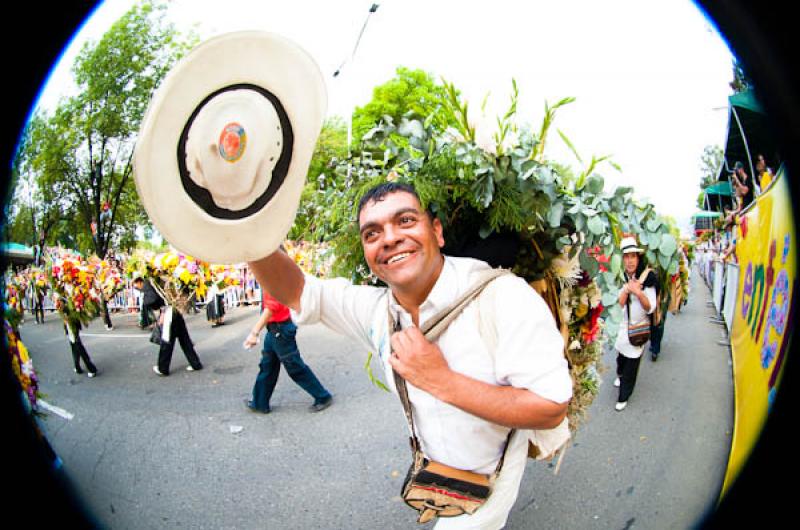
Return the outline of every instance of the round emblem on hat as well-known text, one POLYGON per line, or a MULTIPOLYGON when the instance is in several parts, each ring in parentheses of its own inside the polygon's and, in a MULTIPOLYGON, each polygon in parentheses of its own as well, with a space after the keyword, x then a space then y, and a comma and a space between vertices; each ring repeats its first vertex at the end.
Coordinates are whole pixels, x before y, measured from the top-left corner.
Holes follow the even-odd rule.
POLYGON ((176 249, 206 261, 217 263, 239 263, 265 257, 277 249, 293 224, 311 158, 325 116, 326 98, 323 78, 314 60, 297 45, 278 35, 257 31, 228 33, 202 43, 175 65, 154 95, 143 120, 134 158, 134 177, 140 198, 151 220, 164 238, 176 249))
POLYGON ((242 156, 246 147, 247 141, 247 136, 243 127, 238 123, 233 122, 225 126, 219 138, 219 152, 223 159, 229 162, 237 162, 242 156))

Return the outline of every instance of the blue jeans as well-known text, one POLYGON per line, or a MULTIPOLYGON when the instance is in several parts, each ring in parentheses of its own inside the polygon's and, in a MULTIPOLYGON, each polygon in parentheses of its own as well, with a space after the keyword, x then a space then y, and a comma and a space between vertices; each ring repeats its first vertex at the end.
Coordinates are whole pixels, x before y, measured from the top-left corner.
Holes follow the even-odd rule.
POLYGON ((331 394, 324 388, 315 375, 302 359, 296 343, 296 336, 297 326, 290 320, 280 323, 269 323, 265 337, 261 360, 259 364, 260 369, 253 388, 252 407, 265 412, 270 410, 270 400, 276 385, 282 364, 291 378, 302 388, 312 396, 315 404, 323 402, 330 398, 331 394))

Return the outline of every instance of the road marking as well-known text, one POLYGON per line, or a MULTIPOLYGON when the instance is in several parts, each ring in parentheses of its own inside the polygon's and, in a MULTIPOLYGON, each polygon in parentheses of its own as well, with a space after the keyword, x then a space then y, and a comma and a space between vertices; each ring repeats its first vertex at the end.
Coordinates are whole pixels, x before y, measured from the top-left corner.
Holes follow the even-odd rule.
POLYGON ((74 414, 71 413, 59 407, 52 405, 41 399, 37 400, 37 405, 40 406, 46 410, 55 414, 65 419, 70 420, 74 418, 74 414))
POLYGON ((149 337, 149 334, 134 335, 114 334, 105 334, 81 333, 81 337, 102 337, 125 338, 145 338, 149 337))

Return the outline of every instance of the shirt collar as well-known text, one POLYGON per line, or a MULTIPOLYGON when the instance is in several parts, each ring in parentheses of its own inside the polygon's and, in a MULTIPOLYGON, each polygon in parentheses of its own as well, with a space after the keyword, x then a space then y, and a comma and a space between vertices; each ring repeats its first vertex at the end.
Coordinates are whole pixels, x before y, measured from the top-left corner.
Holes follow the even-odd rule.
MULTIPOLYGON (((453 260, 446 255, 444 263, 440 274, 434 286, 426 299, 420 306, 420 326, 424 323, 426 319, 435 314, 455 300, 458 294, 458 277, 453 260)), ((410 321, 410 317, 403 307, 399 304, 389 288, 389 302, 390 310, 396 319, 399 314, 401 317, 401 321, 405 326, 410 321)))

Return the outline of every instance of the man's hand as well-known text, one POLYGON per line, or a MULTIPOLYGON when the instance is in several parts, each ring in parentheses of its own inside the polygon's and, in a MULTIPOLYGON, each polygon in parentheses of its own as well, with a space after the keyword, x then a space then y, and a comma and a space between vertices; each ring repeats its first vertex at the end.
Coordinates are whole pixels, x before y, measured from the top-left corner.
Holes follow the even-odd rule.
POLYGON ((428 341, 417 327, 409 327, 393 334, 390 339, 392 354, 389 361, 395 371, 409 383, 434 395, 436 388, 446 383, 451 372, 448 364, 438 345, 428 341))
POLYGON ((247 337, 243 343, 243 347, 248 350, 250 349, 258 343, 258 333, 256 333, 250 332, 250 333, 247 337))

